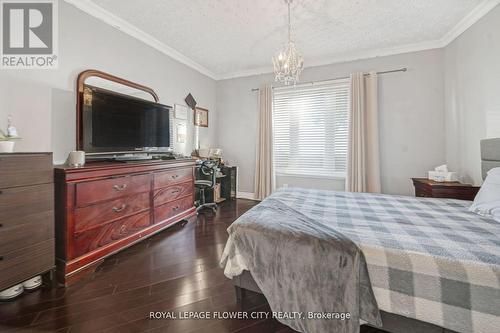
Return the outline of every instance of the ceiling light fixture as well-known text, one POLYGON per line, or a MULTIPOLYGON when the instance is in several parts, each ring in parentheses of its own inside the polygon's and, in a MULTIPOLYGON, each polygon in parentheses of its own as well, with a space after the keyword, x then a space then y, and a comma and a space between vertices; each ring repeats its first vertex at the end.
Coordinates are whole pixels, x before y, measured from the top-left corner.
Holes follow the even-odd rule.
POLYGON ((288 44, 277 54, 272 59, 274 67, 275 81, 284 83, 286 85, 293 84, 295 85, 299 80, 300 73, 303 69, 303 59, 296 49, 295 44, 292 38, 291 11, 290 7, 293 0, 284 0, 288 7, 288 44))

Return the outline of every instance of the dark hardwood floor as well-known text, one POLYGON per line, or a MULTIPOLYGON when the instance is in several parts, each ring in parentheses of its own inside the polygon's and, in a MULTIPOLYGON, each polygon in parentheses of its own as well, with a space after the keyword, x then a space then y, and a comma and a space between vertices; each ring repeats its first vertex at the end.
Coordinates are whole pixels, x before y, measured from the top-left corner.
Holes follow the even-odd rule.
MULTIPOLYGON (((243 320, 195 320, 149 319, 150 311, 219 311, 269 311, 265 298, 250 292, 242 304, 237 304, 233 284, 224 275, 218 264, 227 236, 226 229, 235 219, 257 203, 246 199, 223 203, 216 215, 208 211, 183 226, 177 225, 109 258, 89 277, 68 288, 44 288, 24 295, 14 301, 0 303, 0 332, 144 332, 201 332, 205 333, 220 332, 262 333, 271 332, 288 333, 293 331, 274 320, 247 319, 243 320)), ((362 333, 381 332, 363 326, 362 333)))

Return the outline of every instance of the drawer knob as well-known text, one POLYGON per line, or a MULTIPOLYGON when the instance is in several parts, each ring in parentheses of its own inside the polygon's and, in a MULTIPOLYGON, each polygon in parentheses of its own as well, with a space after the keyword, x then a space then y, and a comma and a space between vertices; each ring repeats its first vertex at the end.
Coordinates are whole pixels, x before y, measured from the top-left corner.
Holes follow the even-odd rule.
POLYGON ((174 179, 176 179, 180 176, 176 174, 177 175, 172 175, 173 180, 174 179))
POLYGON ((125 209, 127 205, 125 204, 123 204, 119 207, 114 207, 112 208, 114 212, 118 213, 119 212, 120 212, 125 209))
POLYGON ((176 190, 174 190, 170 193, 175 194, 180 192, 180 190, 178 189, 176 190))
POLYGON ((127 188, 127 184, 124 184, 120 185, 114 185, 113 188, 117 191, 122 191, 126 189, 127 188))
POLYGON ((172 208, 173 211, 176 211, 181 207, 177 206, 172 208))

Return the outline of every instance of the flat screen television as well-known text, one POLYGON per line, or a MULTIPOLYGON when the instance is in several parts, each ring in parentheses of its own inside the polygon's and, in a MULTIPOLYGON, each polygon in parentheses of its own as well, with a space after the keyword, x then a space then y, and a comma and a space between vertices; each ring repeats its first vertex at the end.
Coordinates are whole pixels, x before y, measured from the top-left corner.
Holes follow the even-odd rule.
POLYGON ((87 153, 112 153, 146 151, 162 150, 170 147, 170 117, 171 107, 154 102, 118 93, 92 86, 86 85, 84 90, 82 120, 83 150, 87 153))

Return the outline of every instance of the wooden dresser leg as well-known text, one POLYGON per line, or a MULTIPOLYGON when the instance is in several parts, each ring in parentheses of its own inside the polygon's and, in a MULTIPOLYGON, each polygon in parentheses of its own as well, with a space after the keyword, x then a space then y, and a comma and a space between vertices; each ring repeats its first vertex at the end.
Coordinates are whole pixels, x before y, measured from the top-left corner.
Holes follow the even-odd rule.
POLYGON ((42 277, 43 285, 49 288, 57 288, 58 286, 58 284, 55 272, 55 268, 43 274, 42 273, 42 277))
POLYGON ((245 289, 238 286, 235 286, 236 298, 238 303, 240 303, 244 299, 246 295, 246 291, 245 289))

